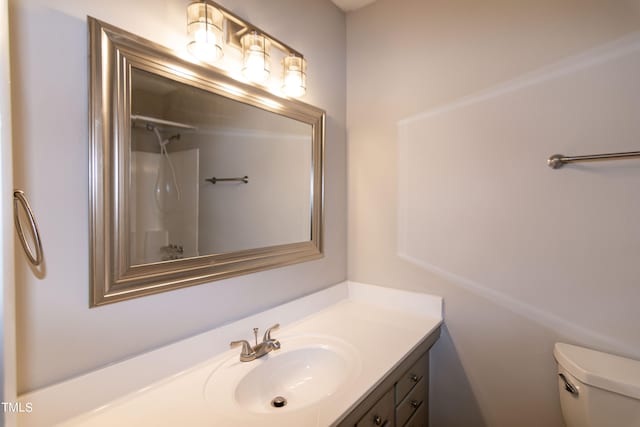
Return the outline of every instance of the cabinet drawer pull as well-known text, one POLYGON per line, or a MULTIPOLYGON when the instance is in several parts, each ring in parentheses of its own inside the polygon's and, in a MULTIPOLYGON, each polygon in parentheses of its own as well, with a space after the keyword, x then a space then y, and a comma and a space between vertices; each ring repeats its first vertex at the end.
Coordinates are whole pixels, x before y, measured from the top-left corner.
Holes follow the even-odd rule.
POLYGON ((414 408, 414 409, 419 407, 421 402, 417 400, 411 400, 409 404, 410 404, 410 406, 414 408))
POLYGON ((414 374, 411 374, 410 376, 410 380, 414 382, 415 383, 417 383, 419 380, 420 379, 418 375, 414 374))
POLYGON ((388 422, 388 420, 383 421, 381 417, 377 415, 375 415, 373 421, 376 426, 383 426, 381 427, 387 426, 388 422))

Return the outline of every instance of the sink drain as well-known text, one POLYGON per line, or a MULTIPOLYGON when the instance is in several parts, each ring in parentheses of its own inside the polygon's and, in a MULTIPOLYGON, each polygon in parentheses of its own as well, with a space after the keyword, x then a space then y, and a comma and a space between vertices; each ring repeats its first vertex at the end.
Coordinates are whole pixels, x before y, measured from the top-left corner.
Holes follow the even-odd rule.
POLYGON ((280 396, 278 396, 273 399, 272 398, 271 404, 273 407, 278 408, 284 407, 287 403, 287 401, 284 397, 280 396))

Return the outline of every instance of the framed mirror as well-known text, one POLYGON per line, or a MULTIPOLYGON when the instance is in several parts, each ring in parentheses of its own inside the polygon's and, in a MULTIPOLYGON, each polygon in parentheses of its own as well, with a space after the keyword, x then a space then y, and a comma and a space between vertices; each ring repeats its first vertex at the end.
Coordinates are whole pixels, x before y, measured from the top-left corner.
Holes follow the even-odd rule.
POLYGON ((91 307, 322 257, 324 111, 299 101, 276 96, 260 88, 240 83, 219 70, 183 59, 171 50, 89 17, 90 61, 90 212, 91 307))

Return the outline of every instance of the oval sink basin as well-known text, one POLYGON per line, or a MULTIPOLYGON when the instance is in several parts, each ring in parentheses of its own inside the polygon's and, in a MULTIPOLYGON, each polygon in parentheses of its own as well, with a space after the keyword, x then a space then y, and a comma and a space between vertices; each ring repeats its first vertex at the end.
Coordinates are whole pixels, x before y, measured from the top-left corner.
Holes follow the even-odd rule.
POLYGON ((329 337, 305 337, 281 337, 282 349, 272 352, 261 358, 250 362, 240 362, 237 355, 223 363, 209 377, 205 386, 205 398, 209 401, 232 404, 248 411, 256 413, 289 412, 315 404, 339 391, 341 386, 348 382, 360 370, 360 359, 355 349, 345 342, 329 337), (275 406, 271 402, 276 398, 284 398, 284 402, 280 401, 275 406))
POLYGON ((235 397, 238 403, 249 410, 257 412, 271 411, 273 407, 270 402, 276 397, 284 397, 287 406, 294 407, 301 407, 315 402, 334 393, 344 381, 349 372, 349 362, 337 353, 325 348, 306 348, 290 351, 276 356, 252 370, 241 379, 235 391, 235 397))

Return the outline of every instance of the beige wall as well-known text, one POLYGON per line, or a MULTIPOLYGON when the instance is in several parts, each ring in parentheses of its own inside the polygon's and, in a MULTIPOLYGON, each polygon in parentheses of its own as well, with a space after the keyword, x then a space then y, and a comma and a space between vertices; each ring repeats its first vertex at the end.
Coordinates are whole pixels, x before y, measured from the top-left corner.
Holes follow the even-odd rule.
POLYGON ((218 0, 221 4, 305 54, 309 61, 308 94, 303 100, 327 110, 325 244, 325 257, 319 260, 92 309, 88 309, 88 211, 87 34, 86 15, 90 15, 151 40, 176 49, 184 49, 187 0, 143 1, 10 0, 13 89, 15 186, 27 190, 42 232, 46 264, 40 278, 35 277, 20 254, 16 258, 19 392, 27 392, 220 325, 339 282, 346 278, 345 39, 345 16, 329 1, 270 0, 218 0))
POLYGON ((546 158, 553 153, 578 154, 639 150, 640 1, 552 0, 522 2, 507 0, 379 0, 374 4, 347 15, 347 80, 349 232, 349 279, 429 292, 445 297, 445 332, 433 351, 431 420, 433 426, 562 426, 552 352, 553 342, 562 340, 640 359, 638 263, 640 201, 637 191, 640 173, 637 161, 569 167, 555 172, 546 166, 546 158))

